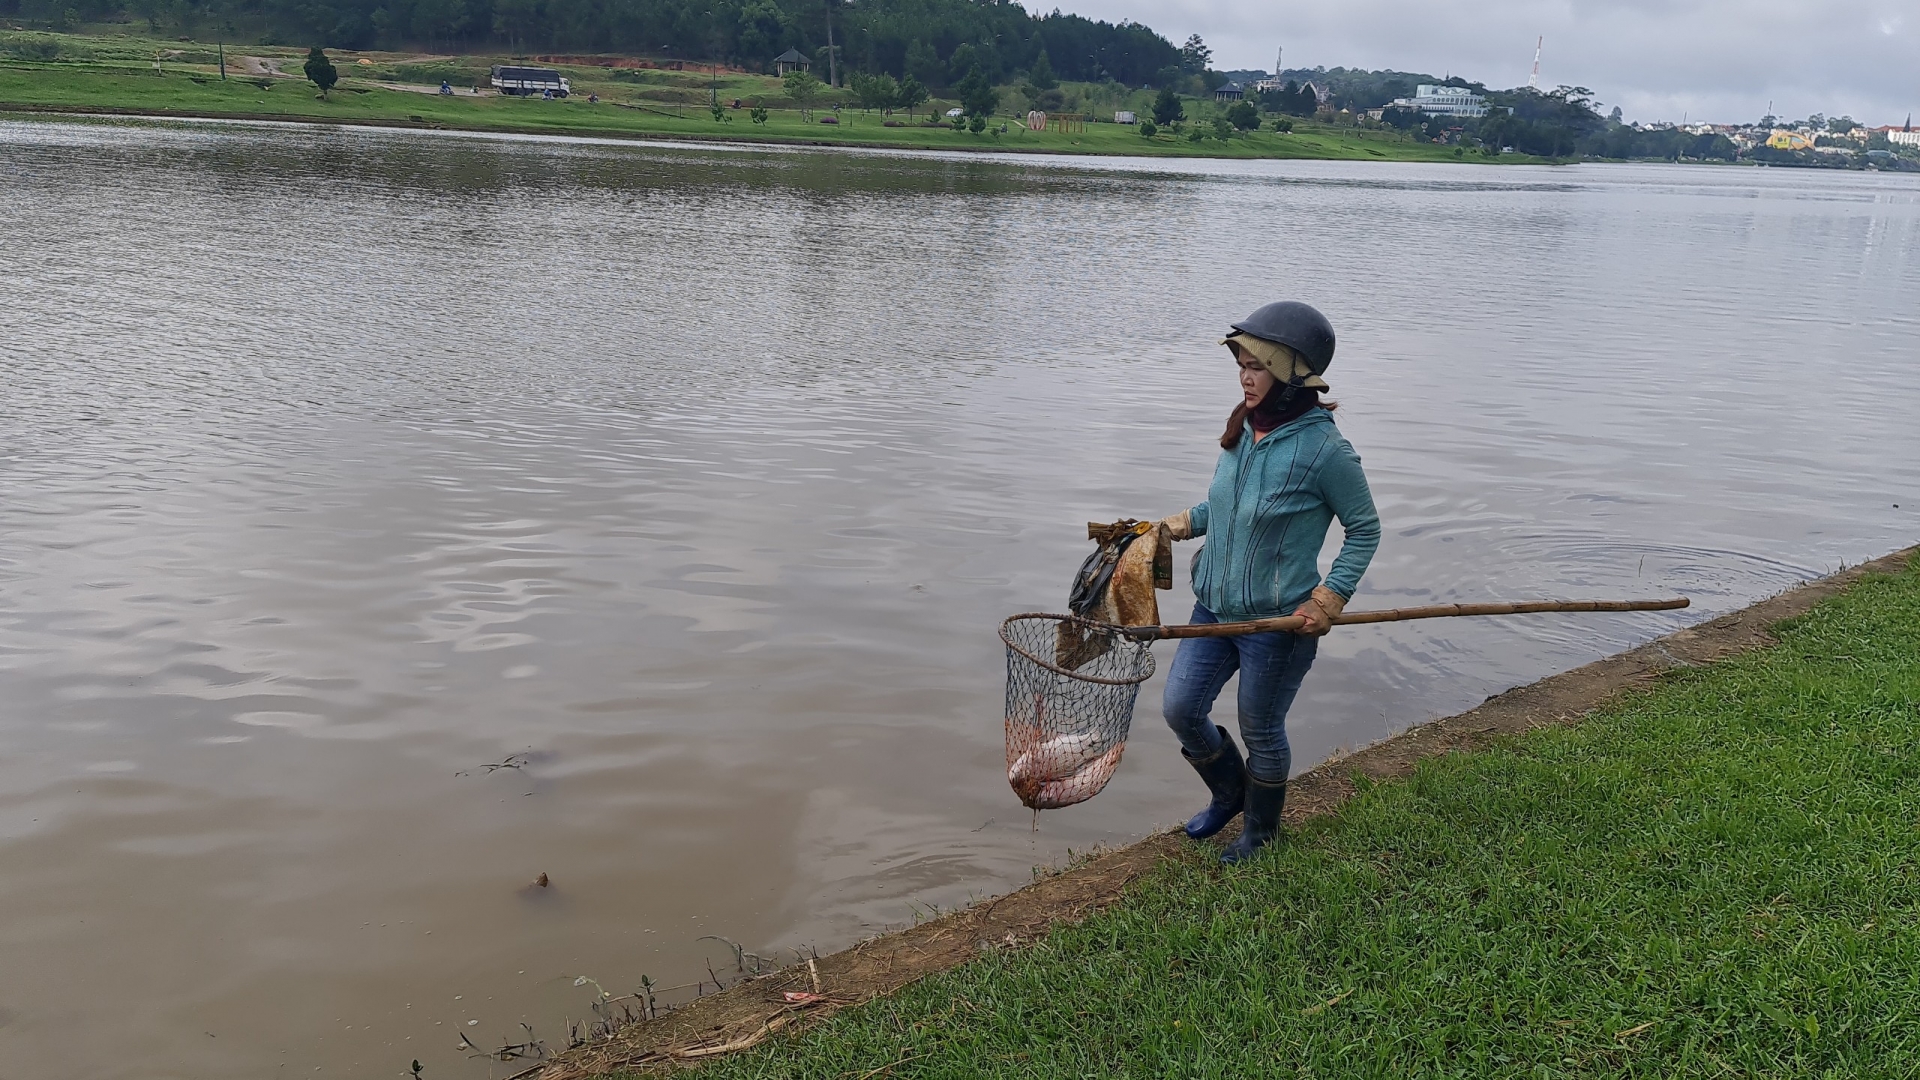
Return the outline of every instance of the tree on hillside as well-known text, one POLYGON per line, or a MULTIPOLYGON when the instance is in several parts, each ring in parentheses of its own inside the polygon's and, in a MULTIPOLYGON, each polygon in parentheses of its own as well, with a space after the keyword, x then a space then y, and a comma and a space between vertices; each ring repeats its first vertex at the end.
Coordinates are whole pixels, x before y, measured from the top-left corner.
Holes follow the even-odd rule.
POLYGON ((338 72, 320 47, 316 46, 311 48, 304 65, 304 71, 308 79, 320 89, 322 98, 327 98, 332 87, 338 82, 338 72))
POLYGON ((1044 48, 1038 54, 1029 72, 1026 84, 1034 90, 1044 92, 1058 87, 1059 81, 1055 74, 1047 53, 1044 48))
POLYGON ((961 100, 964 113, 971 117, 984 117, 992 115, 998 107, 998 92, 976 64, 954 87, 954 92, 961 100))
POLYGON ((1164 127, 1184 119, 1184 108, 1178 96, 1170 84, 1161 88, 1154 102, 1152 109, 1153 120, 1157 125, 1164 127))
POLYGON ((923 86, 944 85, 943 70, 937 54, 932 47, 916 37, 908 45, 904 55, 904 75, 914 78, 923 86))
POLYGON ((1192 34, 1180 49, 1181 67, 1189 73, 1198 74, 1209 69, 1211 61, 1211 51, 1198 34, 1192 34))
POLYGON ((976 51, 972 45, 964 42, 955 47, 948 59, 946 65, 947 85, 954 87, 972 71, 980 66, 976 51))
POLYGON ((863 110, 881 109, 883 113, 891 111, 898 103, 899 86, 890 74, 871 75, 857 71, 849 75, 849 84, 863 110))
POLYGON ((1250 131, 1258 128, 1260 124, 1260 112, 1253 103, 1243 100, 1228 108, 1225 119, 1234 127, 1243 131, 1250 131))
POLYGON ((899 81, 895 99, 895 107, 907 110, 911 120, 915 110, 929 99, 929 91, 915 76, 909 73, 899 81))
POLYGON ((823 83, 808 71, 796 69, 788 72, 783 78, 783 87, 786 94, 801 111, 803 121, 812 121, 812 104, 822 93, 823 83))

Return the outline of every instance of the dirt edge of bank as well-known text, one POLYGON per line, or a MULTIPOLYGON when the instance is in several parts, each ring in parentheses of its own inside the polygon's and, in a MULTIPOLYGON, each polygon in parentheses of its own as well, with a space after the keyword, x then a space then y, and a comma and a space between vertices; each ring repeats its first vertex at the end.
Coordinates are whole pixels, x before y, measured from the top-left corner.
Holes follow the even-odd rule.
MULTIPOLYGON (((610 1037, 572 1049, 518 1075, 539 1080, 579 1080, 619 1070, 688 1063, 753 1046, 770 1034, 815 1021, 842 1007, 870 1000, 992 950, 1027 945, 1055 926, 1073 923, 1119 899, 1128 885, 1189 843, 1169 831, 1093 858, 1010 893, 908 929, 872 938, 843 951, 744 982, 660 1016, 622 1026, 610 1037), (791 1004, 788 993, 820 994, 819 1000, 791 1004)), ((1669 670, 1709 663, 1773 643, 1770 628, 1841 592, 1865 575, 1897 573, 1920 554, 1918 545, 1790 589, 1782 594, 1611 657, 1498 694, 1472 710, 1421 725, 1343 758, 1329 761, 1291 781, 1286 818, 1292 824, 1336 811, 1365 781, 1384 781, 1408 775, 1421 759, 1486 747, 1498 739, 1553 725, 1570 724, 1669 670)))

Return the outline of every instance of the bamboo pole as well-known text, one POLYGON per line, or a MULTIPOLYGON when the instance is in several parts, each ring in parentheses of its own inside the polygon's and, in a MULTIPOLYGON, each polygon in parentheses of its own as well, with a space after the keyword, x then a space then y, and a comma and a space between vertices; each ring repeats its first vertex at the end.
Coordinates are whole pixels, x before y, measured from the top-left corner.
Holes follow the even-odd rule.
MULTIPOLYGON (((1392 622, 1445 617, 1500 615, 1555 612, 1617 612, 1685 609, 1691 603, 1686 597, 1650 600, 1516 601, 1435 605, 1341 614, 1332 620, 1334 626, 1392 622)), ((1297 630, 1306 624, 1306 618, 1290 615, 1241 622, 1148 626, 1123 628, 1125 633, 1136 640, 1152 640, 1243 635, 1247 634, 1297 630)))

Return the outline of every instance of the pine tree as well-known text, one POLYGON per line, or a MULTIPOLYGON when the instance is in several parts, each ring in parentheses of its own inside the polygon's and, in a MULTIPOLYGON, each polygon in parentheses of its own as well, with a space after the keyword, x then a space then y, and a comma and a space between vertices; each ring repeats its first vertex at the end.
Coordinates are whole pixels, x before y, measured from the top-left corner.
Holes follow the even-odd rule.
POLYGON ((321 97, 326 98, 330 90, 338 82, 338 72, 320 47, 316 46, 311 48, 304 65, 306 77, 321 90, 321 97))

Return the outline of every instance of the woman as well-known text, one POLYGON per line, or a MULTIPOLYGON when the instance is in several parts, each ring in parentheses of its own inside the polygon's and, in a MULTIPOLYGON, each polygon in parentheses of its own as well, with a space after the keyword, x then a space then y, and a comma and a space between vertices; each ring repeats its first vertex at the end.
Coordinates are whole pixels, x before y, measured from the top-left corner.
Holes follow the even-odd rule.
POLYGON ((1323 636, 1350 598, 1378 545, 1380 525, 1359 458, 1333 422, 1334 403, 1318 398, 1334 349, 1334 333, 1324 315, 1304 303, 1282 302, 1263 306, 1224 339, 1238 365, 1242 399, 1229 418, 1207 500, 1166 522, 1174 538, 1209 537, 1193 563, 1194 623, 1238 621, 1293 613, 1308 620, 1299 631, 1182 640, 1166 685, 1164 713, 1187 758, 1209 787, 1213 800, 1185 826, 1193 839, 1209 838, 1244 811, 1243 831, 1220 858, 1229 865, 1249 858, 1277 835, 1291 761, 1284 721, 1323 636), (1213 701, 1233 674, 1239 672, 1238 711, 1245 759, 1229 734, 1209 719, 1213 701), (1345 529, 1344 543, 1324 582, 1318 572, 1318 554, 1335 516, 1345 529))

